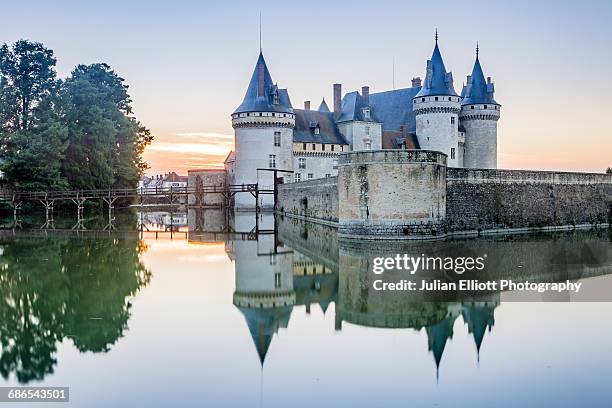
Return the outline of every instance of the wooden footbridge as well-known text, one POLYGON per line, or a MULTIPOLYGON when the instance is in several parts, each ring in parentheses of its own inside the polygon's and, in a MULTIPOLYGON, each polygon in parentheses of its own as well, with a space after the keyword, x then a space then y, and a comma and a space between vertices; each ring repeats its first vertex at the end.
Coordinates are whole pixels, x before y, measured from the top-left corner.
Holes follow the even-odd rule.
POLYGON ((15 192, 7 194, 0 194, 0 203, 6 203, 12 207, 15 221, 25 202, 30 202, 40 204, 45 208, 46 224, 53 224, 53 214, 55 203, 63 201, 73 202, 76 208, 77 218, 76 229, 84 229, 83 222, 83 214, 85 202, 89 200, 96 200, 104 202, 108 210, 109 221, 113 221, 113 213, 117 200, 124 199, 132 200, 132 203, 143 207, 154 198, 156 206, 170 206, 182 203, 178 198, 186 198, 183 203, 189 206, 189 195, 195 197, 195 206, 201 206, 206 195, 214 194, 223 196, 225 208, 229 207, 232 199, 237 193, 244 193, 251 194, 255 200, 255 209, 259 211, 259 195, 273 195, 276 203, 277 191, 276 185, 271 188, 257 184, 225 185, 198 185, 191 187, 150 187, 127 189, 111 189, 59 191, 15 192))

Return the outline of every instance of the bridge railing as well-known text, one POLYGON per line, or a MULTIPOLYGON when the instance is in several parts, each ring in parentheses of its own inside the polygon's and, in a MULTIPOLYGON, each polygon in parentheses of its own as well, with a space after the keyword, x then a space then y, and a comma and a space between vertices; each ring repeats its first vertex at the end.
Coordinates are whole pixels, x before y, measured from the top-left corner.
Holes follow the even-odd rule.
POLYGON ((82 190, 33 191, 35 192, 22 191, 18 191, 11 193, 0 194, 0 201, 7 201, 12 202, 17 201, 40 200, 44 201, 59 200, 82 199, 125 198, 133 198, 141 196, 165 196, 172 195, 207 194, 214 193, 223 194, 243 192, 247 192, 265 194, 272 194, 275 190, 271 187, 263 187, 256 184, 241 184, 239 185, 213 185, 191 186, 160 186, 150 187, 98 189, 82 190))

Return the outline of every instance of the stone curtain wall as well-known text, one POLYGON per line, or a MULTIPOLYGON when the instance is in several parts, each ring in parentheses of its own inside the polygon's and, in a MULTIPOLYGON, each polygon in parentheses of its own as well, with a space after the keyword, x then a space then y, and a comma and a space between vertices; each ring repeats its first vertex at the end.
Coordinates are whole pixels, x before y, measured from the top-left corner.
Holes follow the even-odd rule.
MULTIPOLYGON (((203 169, 199 170, 188 170, 188 189, 197 189, 197 185, 201 182, 201 186, 215 186, 224 187, 226 183, 226 174, 225 170, 220 170, 203 169)), ((203 201, 199 203, 195 194, 189 194, 189 205, 199 207, 220 207, 225 205, 225 199, 222 194, 212 193, 202 195, 203 201)))
MULTIPOLYGON (((446 215, 446 232, 453 233, 516 229, 534 229, 549 227, 610 223, 612 200, 612 175, 600 174, 510 170, 494 170, 447 168, 446 215)), ((328 178, 279 186, 279 203, 277 211, 334 224, 338 222, 338 178, 328 178)), ((389 181, 393 182, 394 178, 389 176, 389 181)))
POLYGON ((603 223, 610 223, 610 208, 612 201, 612 175, 600 174, 513 170, 492 170, 448 168, 447 173, 447 224, 449 232, 477 230, 489 230, 513 228, 533 228, 603 223))
POLYGON ((276 210, 282 213, 302 217, 315 219, 334 223, 338 221, 338 181, 337 177, 330 177, 321 179, 278 185, 278 201, 276 210))

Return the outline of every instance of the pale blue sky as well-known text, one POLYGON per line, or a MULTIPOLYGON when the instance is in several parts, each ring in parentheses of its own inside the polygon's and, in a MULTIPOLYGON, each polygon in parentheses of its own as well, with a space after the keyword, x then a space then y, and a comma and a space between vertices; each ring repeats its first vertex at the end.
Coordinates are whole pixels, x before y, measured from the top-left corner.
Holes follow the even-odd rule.
POLYGON ((322 97, 331 98, 331 83, 340 82, 346 92, 368 84, 373 92, 392 88, 392 62, 395 57, 397 87, 409 86, 412 76, 424 76, 426 60, 432 55, 434 28, 439 29, 441 50, 447 69, 452 70, 457 92, 473 66, 475 42, 480 41, 482 69, 496 81, 496 98, 503 106, 499 129, 499 166, 599 171, 612 164, 612 138, 611 109, 612 81, 609 74, 612 61, 612 7, 608 1, 561 2, 557 1, 472 2, 454 1, 422 2, 314 1, 297 3, 276 1, 216 3, 188 1, 161 2, 149 1, 117 1, 91 2, 61 1, 24 1, 3 3, 0 24, 0 42, 13 42, 21 37, 42 42, 54 50, 58 58, 58 73, 65 77, 77 63, 107 62, 129 83, 136 114, 157 135, 156 143, 147 156, 155 170, 181 169, 221 160, 231 144, 232 129, 229 114, 240 103, 258 54, 258 13, 263 13, 263 50, 274 80, 288 89, 295 108, 309 98, 316 107, 322 97))

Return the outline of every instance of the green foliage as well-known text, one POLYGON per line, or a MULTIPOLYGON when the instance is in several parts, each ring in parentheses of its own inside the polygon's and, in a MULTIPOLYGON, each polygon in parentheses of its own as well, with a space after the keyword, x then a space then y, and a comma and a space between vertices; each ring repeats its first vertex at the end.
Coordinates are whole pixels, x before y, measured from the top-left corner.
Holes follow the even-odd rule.
POLYGON ((142 249, 137 240, 92 240, 64 239, 38 240, 18 239, 4 244, 0 278, 0 374, 6 380, 12 373, 20 383, 43 380, 47 374, 52 373, 57 362, 56 358, 57 344, 69 339, 80 352, 106 352, 124 335, 130 315, 130 299, 150 282, 151 274, 138 259, 142 249))
POLYGON ((612 167, 608 167, 606 171, 607 174, 612 174, 612 167))
POLYGON ((145 148, 153 139, 149 130, 133 117, 128 87, 120 77, 106 64, 79 65, 65 81, 57 80, 54 68, 56 61, 51 50, 47 49, 41 44, 21 40, 10 47, 4 43, 0 50, 0 170, 4 171, 7 181, 23 190, 120 188, 134 187, 147 166, 142 157, 145 148))

